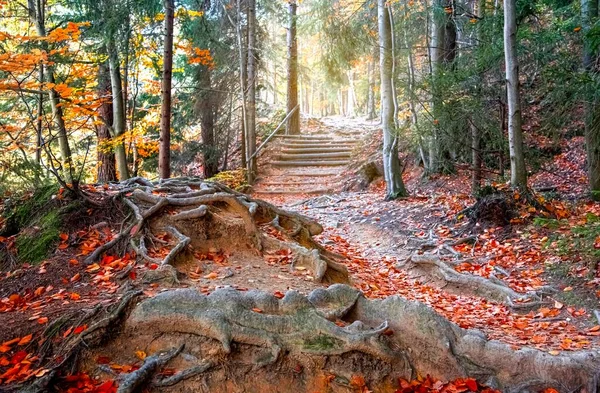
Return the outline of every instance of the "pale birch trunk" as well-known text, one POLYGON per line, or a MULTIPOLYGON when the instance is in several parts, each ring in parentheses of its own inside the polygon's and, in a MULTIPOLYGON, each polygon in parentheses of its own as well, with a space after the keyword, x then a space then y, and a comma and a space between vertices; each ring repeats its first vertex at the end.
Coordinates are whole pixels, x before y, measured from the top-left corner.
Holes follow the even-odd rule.
POLYGON ((393 199, 406 196, 407 192, 403 182, 402 177, 400 162, 398 155, 398 144, 397 131, 394 127, 394 123, 393 119, 394 113, 393 93, 392 84, 392 36, 389 11, 386 5, 386 0, 378 0, 378 23, 380 54, 380 79, 382 123, 384 141, 383 152, 384 176, 386 184, 386 199, 393 199))

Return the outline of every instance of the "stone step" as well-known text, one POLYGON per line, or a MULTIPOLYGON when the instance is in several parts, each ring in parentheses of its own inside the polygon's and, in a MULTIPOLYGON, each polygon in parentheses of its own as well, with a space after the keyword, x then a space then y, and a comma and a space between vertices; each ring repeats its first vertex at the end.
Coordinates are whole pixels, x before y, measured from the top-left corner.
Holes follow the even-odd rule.
POLYGON ((281 150, 281 153, 286 154, 304 154, 325 153, 348 152, 352 152, 353 149, 348 147, 342 147, 333 146, 329 147, 322 147, 300 148, 295 147, 291 148, 285 148, 281 150))
POLYGON ((308 135, 310 134, 292 135, 285 135, 280 134, 276 135, 276 137, 284 139, 295 140, 330 140, 334 138, 331 135, 327 134, 314 134, 308 135))
POLYGON ((266 195, 289 194, 326 194, 332 192, 332 189, 323 188, 321 189, 297 190, 284 189, 266 190, 257 190, 253 191, 253 195, 266 195))
POLYGON ((256 181, 262 181, 266 179, 278 178, 301 177, 332 177, 340 175, 338 171, 334 172, 292 172, 288 170, 280 174, 276 174, 266 175, 256 181))
POLYGON ((283 148, 328 148, 332 147, 337 148, 342 148, 353 149, 357 144, 343 142, 343 143, 336 142, 334 143, 285 143, 280 146, 283 148))
POLYGON ((334 161, 327 161, 319 160, 320 161, 313 160, 315 161, 272 161, 271 164, 273 166, 280 166, 278 167, 287 166, 297 167, 310 166, 344 166, 350 163, 346 160, 342 161, 338 160, 334 161))
POLYGON ((335 152, 333 153, 328 153, 306 154, 282 154, 278 155, 278 159, 287 161, 292 160, 321 160, 325 161, 336 160, 344 158, 348 158, 352 156, 350 152, 335 152))
MULTIPOLYGON (((291 188, 296 188, 299 186, 309 186, 313 187, 320 182, 312 181, 290 181, 278 180, 280 181, 274 180, 268 180, 266 181, 261 181, 260 186, 268 187, 277 186, 287 186, 291 188)), ((326 182, 326 184, 320 184, 329 186, 334 185, 339 183, 339 180, 334 182, 326 182)))

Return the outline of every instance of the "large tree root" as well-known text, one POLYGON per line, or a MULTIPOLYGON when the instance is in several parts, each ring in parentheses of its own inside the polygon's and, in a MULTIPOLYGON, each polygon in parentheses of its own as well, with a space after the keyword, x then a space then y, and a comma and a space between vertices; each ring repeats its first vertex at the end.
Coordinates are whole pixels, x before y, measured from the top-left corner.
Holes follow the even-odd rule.
POLYGON ((537 292, 533 291, 525 293, 519 293, 510 288, 501 280, 494 277, 486 278, 471 274, 460 273, 436 256, 434 254, 414 254, 407 260, 416 266, 428 271, 428 273, 441 279, 448 285, 452 287, 459 293, 466 293, 482 297, 491 301, 503 303, 514 309, 529 309, 545 305, 549 302, 543 299, 544 291, 537 292))
POLYGON ((233 355, 235 343, 268 348, 270 355, 257 366, 264 366, 276 361, 284 353, 329 357, 359 352, 395 366, 385 378, 394 381, 399 377, 406 378, 428 374, 442 380, 470 377, 504 392, 536 392, 550 387, 562 392, 599 392, 600 353, 596 351, 563 352, 555 356, 530 348, 514 350, 509 345, 494 341, 487 341, 480 331, 462 329, 437 314, 427 306, 395 296, 382 300, 367 300, 357 290, 344 285, 335 285, 327 289, 318 289, 306 297, 294 292, 288 292, 282 300, 260 291, 241 292, 231 289, 220 289, 207 296, 190 289, 176 290, 162 293, 139 304, 129 317, 124 332, 131 336, 175 336, 183 334, 208 337, 220 341, 224 353, 233 355), (351 324, 342 328, 332 321, 340 318, 351 324))
POLYGON ((295 256, 294 263, 302 265, 312 270, 316 281, 347 283, 349 279, 347 270, 343 263, 344 258, 327 251, 313 240, 312 236, 320 234, 323 229, 317 222, 301 215, 278 208, 262 200, 255 200, 218 183, 209 183, 193 178, 180 178, 154 183, 141 178, 114 185, 109 191, 121 198, 134 217, 111 240, 99 247, 86 259, 86 263, 93 263, 118 244, 129 244, 138 256, 149 262, 162 266, 175 263, 176 259, 185 251, 188 245, 203 246, 202 240, 207 239, 233 236, 229 233, 211 233, 219 230, 215 222, 220 222, 222 227, 238 225, 244 231, 236 237, 239 241, 260 252, 266 247, 271 251, 275 248, 292 250, 295 256), (147 247, 147 240, 155 238, 158 230, 170 233, 175 241, 168 255, 162 259, 152 255, 147 247), (273 223, 285 240, 278 241, 260 231, 262 226, 273 223), (241 226, 235 223, 241 221, 241 226))

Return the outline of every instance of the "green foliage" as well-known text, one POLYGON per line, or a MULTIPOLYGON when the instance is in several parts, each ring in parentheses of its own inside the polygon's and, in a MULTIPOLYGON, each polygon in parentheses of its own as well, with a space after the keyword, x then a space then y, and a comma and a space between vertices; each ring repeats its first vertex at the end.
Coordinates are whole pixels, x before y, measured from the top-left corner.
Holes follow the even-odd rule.
POLYGON ((30 227, 23 233, 18 236, 16 240, 17 256, 20 262, 34 264, 39 263, 46 259, 59 241, 61 221, 58 209, 54 209, 49 211, 38 220, 35 226, 30 227))

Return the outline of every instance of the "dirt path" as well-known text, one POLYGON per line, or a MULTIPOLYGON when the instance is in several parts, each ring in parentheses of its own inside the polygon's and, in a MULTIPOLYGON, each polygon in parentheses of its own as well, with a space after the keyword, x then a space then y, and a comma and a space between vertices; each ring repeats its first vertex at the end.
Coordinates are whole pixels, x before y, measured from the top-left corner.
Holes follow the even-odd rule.
MULTIPOLYGON (((594 331, 593 309, 584 310, 576 303, 563 305, 562 282, 548 282, 544 262, 545 258, 555 258, 547 250, 543 251, 540 241, 544 234, 524 235, 532 228, 518 228, 486 231, 474 237, 474 241, 448 246, 452 242, 471 236, 466 230, 467 222, 455 220, 458 212, 474 202, 465 194, 427 193, 399 201, 384 202, 382 190, 375 188, 367 192, 331 192, 325 195, 315 196, 292 192, 287 195, 260 195, 274 203, 309 216, 324 224, 325 232, 319 239, 332 250, 349 256, 351 261, 349 268, 356 286, 370 297, 380 298, 396 294, 428 304, 438 312, 462 327, 481 329, 490 339, 498 339, 516 346, 532 346, 546 351, 569 350, 598 347, 598 338, 594 331), (469 260, 451 269, 452 274, 463 272, 470 278, 497 280, 520 295, 542 290, 549 284, 559 293, 543 295, 540 302, 531 307, 499 301, 483 293, 477 286, 449 283, 439 271, 428 266, 406 262, 415 252, 431 254, 445 255, 442 259, 452 266, 456 260, 469 260)), ((349 123, 341 126, 359 130, 363 126, 349 123)))

